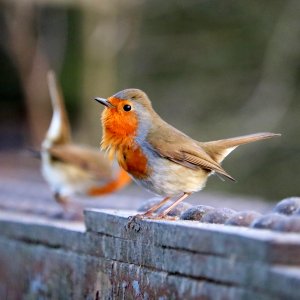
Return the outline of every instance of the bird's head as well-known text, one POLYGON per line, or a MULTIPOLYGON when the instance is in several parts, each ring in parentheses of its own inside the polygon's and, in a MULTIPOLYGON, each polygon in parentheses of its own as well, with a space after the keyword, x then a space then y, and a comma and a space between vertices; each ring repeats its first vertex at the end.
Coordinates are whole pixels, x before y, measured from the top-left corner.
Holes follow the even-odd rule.
POLYGON ((147 95, 142 91, 138 89, 127 89, 121 91, 106 99, 102 98, 95 98, 95 100, 104 105, 105 108, 102 114, 102 123, 104 131, 108 131, 115 135, 120 137, 137 136, 138 134, 139 128, 144 126, 142 124, 151 122, 151 116, 153 112, 152 106, 150 101, 147 95))
POLYGON ((95 100, 105 106, 105 108, 102 114, 103 138, 113 137, 118 139, 139 138, 144 138, 146 135, 151 125, 155 112, 154 112, 150 101, 147 95, 142 91, 138 89, 127 89, 121 91, 106 99, 97 97, 95 100))

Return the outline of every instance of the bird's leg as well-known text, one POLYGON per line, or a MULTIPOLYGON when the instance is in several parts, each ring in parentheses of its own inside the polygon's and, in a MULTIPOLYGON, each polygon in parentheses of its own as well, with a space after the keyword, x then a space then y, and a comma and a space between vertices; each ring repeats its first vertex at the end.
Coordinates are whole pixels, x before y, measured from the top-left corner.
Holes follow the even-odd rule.
POLYGON ((149 217, 153 215, 152 214, 166 203, 170 198, 169 196, 167 197, 166 197, 160 202, 156 204, 149 209, 144 213, 139 216, 145 217, 149 217))
POLYGON ((169 196, 167 197, 166 197, 160 202, 153 206, 144 213, 142 214, 138 214, 134 216, 130 216, 129 219, 129 224, 130 224, 137 220, 137 219, 150 218, 152 217, 153 213, 166 203, 170 198, 169 196))
POLYGON ((55 192, 54 195, 54 197, 57 203, 61 206, 64 211, 64 212, 68 211, 68 206, 69 200, 68 202, 68 197, 64 196, 62 196, 59 192, 55 192))
POLYGON ((68 197, 64 196, 63 196, 58 192, 54 192, 54 197, 57 203, 61 206, 63 211, 62 213, 54 214, 53 217, 56 218, 61 218, 69 220, 83 220, 83 208, 79 205, 77 205, 74 203, 71 204, 68 197))
POLYGON ((130 228, 135 230, 138 231, 140 230, 140 227, 137 221, 141 219, 148 218, 155 218, 153 215, 153 213, 166 203, 170 198, 169 196, 167 197, 166 197, 160 202, 153 206, 144 213, 142 214, 138 214, 134 216, 130 216, 128 219, 127 228, 130 228))
POLYGON ((190 193, 185 193, 171 205, 156 217, 159 219, 165 218, 170 211, 174 208, 182 201, 186 198, 192 194, 190 193))

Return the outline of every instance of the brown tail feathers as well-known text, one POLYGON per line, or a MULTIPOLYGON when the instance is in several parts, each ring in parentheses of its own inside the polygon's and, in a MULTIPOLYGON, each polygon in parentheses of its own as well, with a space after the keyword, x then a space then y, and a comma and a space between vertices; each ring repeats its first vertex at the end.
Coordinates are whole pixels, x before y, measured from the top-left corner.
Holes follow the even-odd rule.
POLYGON ((257 141, 271 138, 276 136, 280 136, 282 134, 278 134, 266 132, 264 133, 258 133, 242 136, 226 139, 219 140, 208 142, 201 143, 201 147, 218 163, 222 162, 225 157, 232 151, 237 147, 240 145, 249 143, 257 141))
POLYGON ((60 87, 57 82, 56 77, 54 72, 50 70, 47 74, 49 92, 53 109, 53 114, 49 129, 48 130, 46 138, 50 140, 54 144, 63 144, 67 143, 71 141, 71 134, 69 121, 64 102, 64 98, 60 87))

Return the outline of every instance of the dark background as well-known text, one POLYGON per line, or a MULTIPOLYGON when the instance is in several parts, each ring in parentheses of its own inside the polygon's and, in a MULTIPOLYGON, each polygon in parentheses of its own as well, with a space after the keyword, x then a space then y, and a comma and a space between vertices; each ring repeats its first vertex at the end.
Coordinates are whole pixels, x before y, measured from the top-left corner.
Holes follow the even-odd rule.
POLYGON ((283 137, 241 147, 224 161, 224 168, 238 180, 237 184, 222 182, 217 178, 209 179, 208 190, 252 195, 274 200, 300 194, 299 176, 300 164, 300 100, 300 1, 268 0, 239 1, 235 0, 137 1, 81 1, 73 2, 60 0, 52 1, 37 1, 0 1, 0 97, 1 101, 0 118, 0 147, 3 152, 31 148, 38 149, 49 124, 51 109, 46 83, 46 72, 50 67, 56 71, 63 88, 68 111, 70 115, 75 141, 98 147, 101 137, 100 117, 101 109, 91 99, 95 96, 107 97, 121 89, 132 87, 143 89, 149 96, 157 112, 170 123, 196 139, 204 141, 263 131, 281 132, 283 137))

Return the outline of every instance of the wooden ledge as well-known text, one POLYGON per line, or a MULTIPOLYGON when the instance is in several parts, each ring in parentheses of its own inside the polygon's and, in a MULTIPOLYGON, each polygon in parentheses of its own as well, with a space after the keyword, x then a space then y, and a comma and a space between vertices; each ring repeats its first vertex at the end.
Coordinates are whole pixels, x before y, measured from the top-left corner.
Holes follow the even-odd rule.
POLYGON ((233 255, 237 258, 272 263, 296 265, 300 265, 300 234, 290 233, 281 233, 264 230, 216 224, 205 224, 195 221, 184 221, 140 220, 128 227, 128 217, 137 213, 133 211, 105 210, 93 209, 85 210, 85 222, 88 231, 96 232, 115 237, 151 242, 160 246, 193 251, 197 253, 209 253, 215 255, 224 256, 233 255))
POLYGON ((12 299, 21 298, 25 295, 37 298, 47 291, 53 299, 85 299, 95 299, 96 295, 101 299, 108 297, 119 299, 123 297, 141 299, 165 297, 167 299, 299 299, 300 269, 299 263, 300 247, 300 235, 277 233, 269 231, 199 223, 191 221, 162 221, 142 220, 128 228, 128 216, 137 213, 133 211, 103 210, 90 209, 85 211, 85 223, 55 221, 40 217, 13 213, 0 212, 0 268, 5 271, 5 277, 1 276, 0 298, 4 299, 13 291, 12 299), (64 297, 60 297, 62 281, 64 285, 64 297), (32 288, 38 279, 40 289, 32 288))

